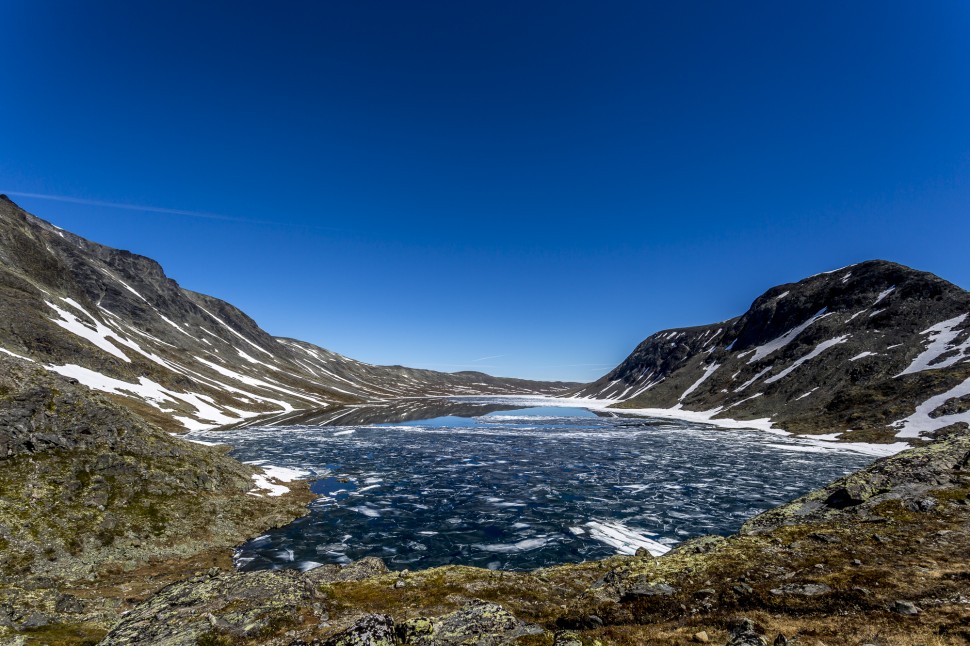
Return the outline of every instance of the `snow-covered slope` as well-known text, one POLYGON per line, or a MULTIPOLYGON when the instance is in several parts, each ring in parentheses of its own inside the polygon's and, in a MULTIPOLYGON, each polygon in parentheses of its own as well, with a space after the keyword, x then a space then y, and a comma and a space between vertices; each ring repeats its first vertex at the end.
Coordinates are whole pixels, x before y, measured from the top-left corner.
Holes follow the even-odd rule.
POLYGON ((767 419, 780 428, 800 432, 841 432, 841 439, 878 440, 921 437, 958 422, 970 423, 970 293, 931 274, 883 261, 870 261, 767 290, 743 316, 712 325, 662 331, 647 338, 612 372, 575 393, 583 398, 620 400, 620 407, 707 411, 712 418, 767 419))
POLYGON ((241 311, 221 300, 184 289, 165 275, 160 265, 151 259, 96 244, 56 227, 23 211, 4 196, 0 196, 0 352, 27 359, 121 400, 142 415, 174 431, 234 423, 262 414, 332 407, 342 404, 412 396, 494 394, 556 394, 576 386, 498 378, 475 372, 450 373, 365 364, 302 341, 272 337, 241 311))

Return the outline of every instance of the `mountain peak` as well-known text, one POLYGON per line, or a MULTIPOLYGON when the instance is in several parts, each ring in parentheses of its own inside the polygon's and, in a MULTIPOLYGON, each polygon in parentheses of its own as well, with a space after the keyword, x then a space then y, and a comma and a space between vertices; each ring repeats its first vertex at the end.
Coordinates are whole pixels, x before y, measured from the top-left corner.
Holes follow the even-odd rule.
POLYGON ((710 418, 769 419, 773 425, 799 432, 840 432, 843 439, 887 441, 925 437, 955 423, 970 423, 970 293, 934 275, 887 260, 870 260, 769 289, 754 300, 749 310, 740 316, 718 324, 662 331, 645 339, 622 364, 602 378, 577 392, 580 397, 618 399, 620 407, 675 408, 707 413, 710 418))

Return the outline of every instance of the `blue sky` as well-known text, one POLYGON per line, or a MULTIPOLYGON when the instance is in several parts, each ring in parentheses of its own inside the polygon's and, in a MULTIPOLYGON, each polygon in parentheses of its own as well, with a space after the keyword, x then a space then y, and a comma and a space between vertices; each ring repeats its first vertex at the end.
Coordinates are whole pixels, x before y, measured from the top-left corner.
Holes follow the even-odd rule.
POLYGON ((0 188, 33 213, 91 239, 153 257, 183 286, 231 301, 273 334, 301 338, 365 361, 526 377, 593 380, 617 363, 642 339, 661 328, 714 322, 740 314, 764 288, 877 256, 911 265, 970 288, 970 4, 958 2, 536 2, 472 1, 217 3, 48 2, 24 0, 0 3, 6 53, 0 61, 0 188))

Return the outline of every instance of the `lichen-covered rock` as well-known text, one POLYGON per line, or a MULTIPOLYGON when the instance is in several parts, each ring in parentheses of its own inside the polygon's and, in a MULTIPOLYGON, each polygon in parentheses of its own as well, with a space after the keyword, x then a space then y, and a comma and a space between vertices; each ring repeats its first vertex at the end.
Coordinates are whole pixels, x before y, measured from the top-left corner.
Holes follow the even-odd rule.
POLYGON ((577 633, 570 631, 557 631, 554 635, 553 646, 583 646, 582 640, 577 633))
POLYGON ((771 593, 778 596, 791 595, 795 595, 811 597, 826 594, 832 591, 831 587, 823 583, 810 583, 806 584, 788 584, 771 590, 771 593))
POLYGON ((393 619, 389 615, 369 614, 360 618, 350 627, 322 642, 322 646, 394 646, 397 641, 393 619))
POLYGON ((336 564, 325 564, 307 571, 304 575, 310 580, 318 584, 353 581, 358 581, 386 574, 390 571, 382 560, 377 557, 365 557, 342 567, 336 564))
POLYGON ((767 646, 768 642, 768 638, 763 634, 764 630, 754 622, 747 618, 742 618, 731 623, 730 632, 730 640, 727 646, 767 646))
POLYGON ((544 632, 541 628, 523 623, 508 611, 495 603, 479 602, 469 604, 457 611, 440 617, 411 619, 402 623, 397 630, 403 644, 418 646, 449 646, 466 645, 489 646, 510 643, 516 638, 531 634, 538 634, 544 632))
POLYGON ((642 597, 671 596, 677 592, 675 588, 665 583, 659 582, 650 582, 641 579, 632 581, 624 588, 622 597, 642 597))
POLYGON ((927 512, 936 507, 936 501, 929 495, 930 491, 944 487, 962 486, 965 471, 970 463, 970 433, 964 432, 955 433, 934 443, 912 449, 892 457, 879 460, 872 465, 784 505, 754 517, 743 525, 741 532, 746 534, 763 533, 781 526, 824 520, 842 514, 850 513, 862 517, 873 514, 878 521, 878 514, 872 511, 880 504, 890 500, 897 500, 914 511, 927 512))
POLYGON ((295 573, 264 571, 248 573, 222 573, 208 574, 168 586, 124 617, 101 642, 101 646, 134 646, 139 645, 176 646, 192 646, 207 639, 219 644, 218 638, 238 641, 253 639, 295 622, 299 612, 311 608, 317 597, 314 586, 295 573))

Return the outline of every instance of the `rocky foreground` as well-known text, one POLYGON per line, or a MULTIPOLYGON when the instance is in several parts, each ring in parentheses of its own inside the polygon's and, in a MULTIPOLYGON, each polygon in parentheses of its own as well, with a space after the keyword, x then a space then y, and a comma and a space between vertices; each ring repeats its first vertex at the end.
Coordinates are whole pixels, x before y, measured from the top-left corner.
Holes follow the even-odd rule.
MULTIPOLYGON (((167 580, 145 568, 107 576, 116 586, 132 588, 131 598, 117 593, 109 606, 91 600, 93 582, 48 595, 60 624, 33 627, 31 616, 10 616, 14 588, 7 578, 7 615, 0 619, 22 643, 156 644, 277 644, 283 646, 381 644, 690 644, 961 644, 970 642, 970 431, 964 426, 947 429, 937 441, 885 459, 787 505, 753 518, 735 536, 695 538, 659 559, 644 555, 560 566, 529 572, 498 572, 455 565, 414 572, 389 572, 378 559, 365 559, 343 568, 331 564, 306 572, 233 573, 224 560, 214 566, 195 560, 196 576, 166 586, 142 603, 137 593, 167 580)), ((33 593, 22 586, 16 594, 33 593)))
POLYGON ((213 571, 166 589, 125 617, 107 636, 102 644, 445 644, 717 643, 724 644, 961 644, 970 638, 970 432, 955 428, 947 439, 887 459, 780 508, 753 518, 736 536, 696 538, 663 557, 623 557, 521 573, 501 572, 451 566, 416 572, 388 573, 377 559, 366 559, 347 567, 325 566, 304 574, 280 572, 236 573, 213 571))

